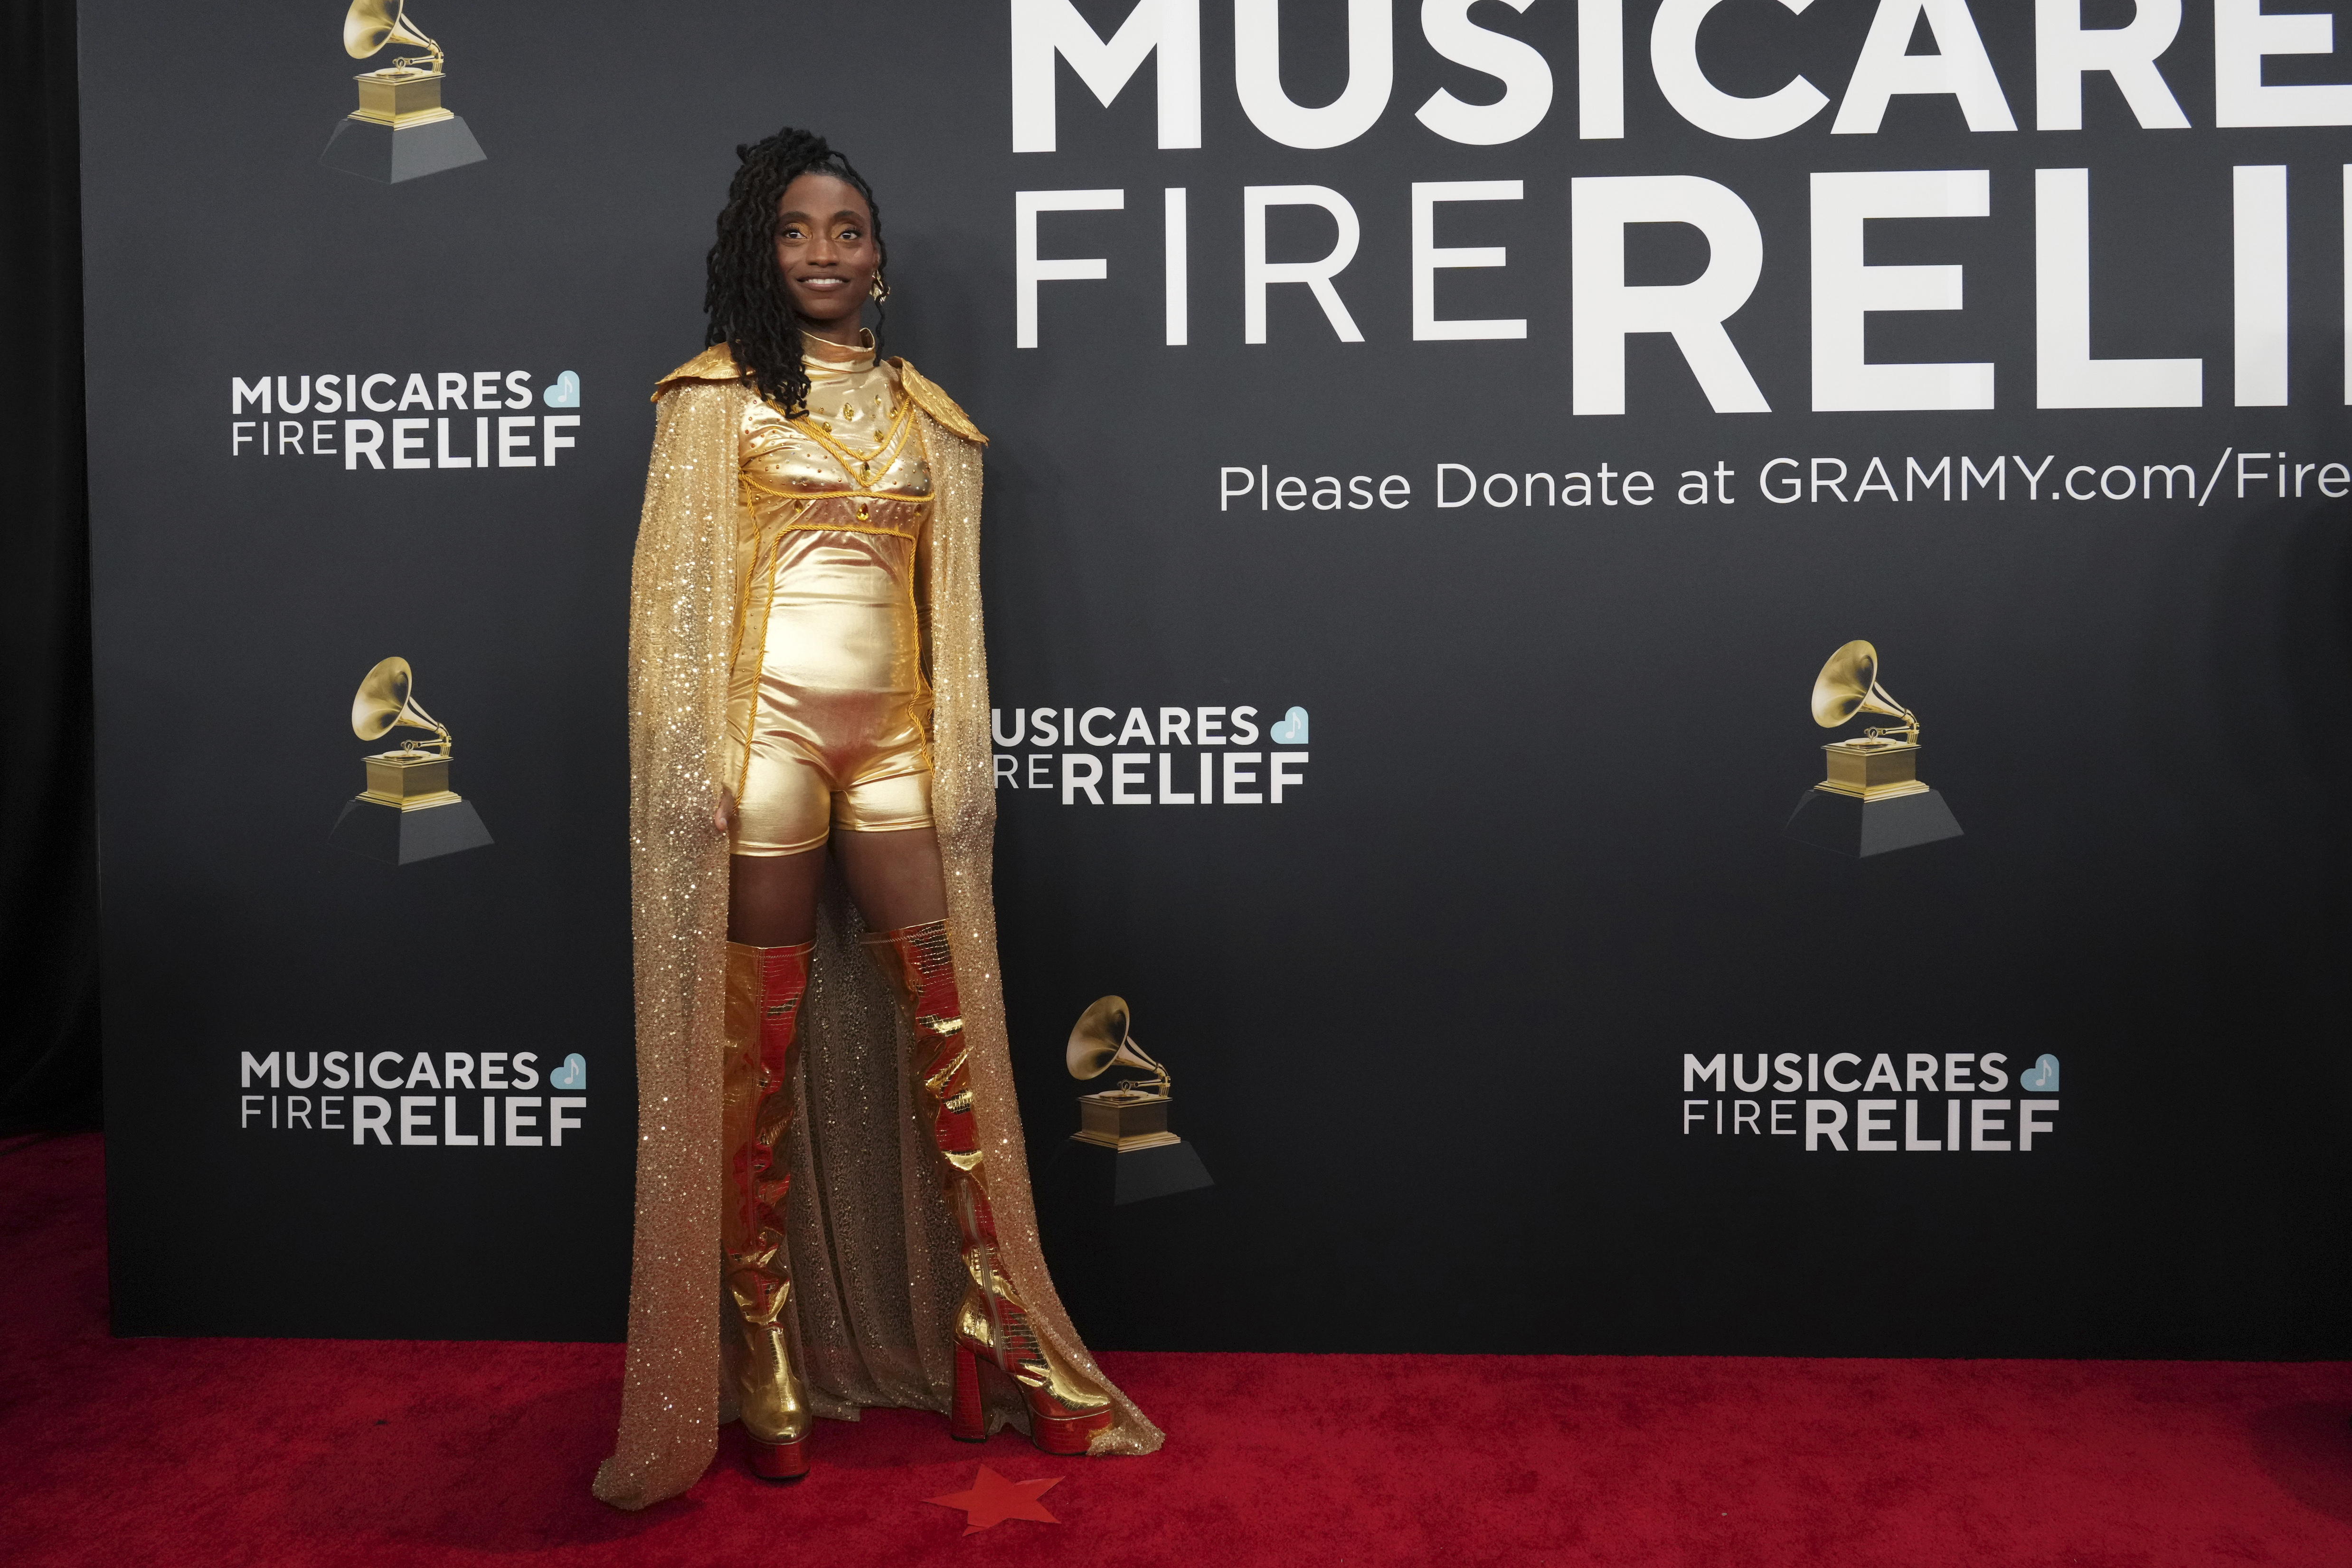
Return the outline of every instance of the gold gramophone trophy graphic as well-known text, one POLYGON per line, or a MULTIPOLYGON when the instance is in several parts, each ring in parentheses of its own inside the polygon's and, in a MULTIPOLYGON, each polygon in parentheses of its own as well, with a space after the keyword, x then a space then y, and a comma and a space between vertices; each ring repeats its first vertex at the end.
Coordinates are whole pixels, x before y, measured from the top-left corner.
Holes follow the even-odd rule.
POLYGON ((391 44, 404 44, 429 51, 424 56, 395 58, 390 66, 358 75, 358 108, 340 124, 321 157, 324 165, 390 184, 486 160, 466 122, 441 103, 445 58, 442 47, 404 16, 404 0, 352 0, 342 27, 342 42, 352 58, 367 59, 391 44))
POLYGON ((1868 727, 1862 735, 1824 744, 1828 776, 1806 793, 1786 826, 1790 837, 1848 856, 1865 857, 1961 836, 1962 830, 1941 795, 1916 776, 1922 728, 1916 714, 1895 700, 1878 680, 1879 657, 1872 643, 1857 639, 1840 647, 1822 667, 1811 690, 1811 711, 1817 725, 1835 730, 1865 712, 1900 720, 1896 725, 1868 727))
POLYGON ((1148 1055, 1129 1033, 1131 1013, 1124 998, 1108 994, 1088 1006, 1073 1027, 1066 1049, 1066 1061, 1072 1077, 1083 1081, 1099 1078, 1115 1066, 1136 1068, 1151 1076, 1076 1097, 1082 1124, 1071 1142, 1083 1146, 1092 1160, 1108 1168, 1100 1171, 1110 1204, 1126 1204, 1214 1184, 1195 1150, 1168 1128, 1171 1080, 1167 1069, 1148 1055))
POLYGON ((435 739, 409 743, 364 758, 366 790, 346 804, 330 836, 336 844, 368 858, 401 865, 486 846, 493 841, 474 806, 449 789, 452 739, 448 730, 414 700, 412 668, 405 659, 395 656, 379 662, 362 682, 352 706, 352 728, 362 741, 380 741, 396 727, 431 731, 435 739))

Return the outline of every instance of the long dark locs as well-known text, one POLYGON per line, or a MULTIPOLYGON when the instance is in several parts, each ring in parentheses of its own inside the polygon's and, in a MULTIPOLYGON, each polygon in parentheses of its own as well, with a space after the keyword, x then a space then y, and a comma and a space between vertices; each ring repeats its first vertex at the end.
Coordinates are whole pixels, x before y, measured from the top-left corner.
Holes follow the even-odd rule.
MULTIPOLYGON (((836 176, 857 190, 867 203, 877 264, 877 280, 887 294, 887 258, 878 205, 866 181, 819 135, 789 126, 761 142, 737 147, 739 163, 708 258, 706 347, 726 342, 761 395, 794 416, 805 413, 809 381, 803 364, 803 331, 809 323, 793 303, 776 260, 776 211, 786 188, 803 174, 817 173, 836 176)), ((877 300, 876 342, 881 342, 881 310, 877 300)))

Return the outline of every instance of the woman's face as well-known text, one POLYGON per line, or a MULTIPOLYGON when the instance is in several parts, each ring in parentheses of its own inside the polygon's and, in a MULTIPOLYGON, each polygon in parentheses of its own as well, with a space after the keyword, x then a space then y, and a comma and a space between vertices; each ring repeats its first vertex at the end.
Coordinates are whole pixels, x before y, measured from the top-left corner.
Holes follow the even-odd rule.
POLYGON ((878 259, 868 207, 856 188, 834 175, 811 173, 794 179, 780 199, 775 233, 776 259, 794 305, 805 319, 829 326, 845 324, 854 327, 877 275, 878 259))

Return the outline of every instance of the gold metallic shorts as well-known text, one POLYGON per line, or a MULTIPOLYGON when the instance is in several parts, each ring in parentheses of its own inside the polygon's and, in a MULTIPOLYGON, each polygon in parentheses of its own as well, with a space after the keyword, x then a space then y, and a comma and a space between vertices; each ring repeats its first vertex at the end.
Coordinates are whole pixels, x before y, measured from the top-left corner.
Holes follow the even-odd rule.
POLYGON ((740 801, 733 854, 761 857, 796 854, 823 846, 833 828, 865 833, 931 827, 931 763, 927 751, 911 759, 920 770, 863 775, 845 784, 778 737, 758 736, 754 740, 740 801))
POLYGON ((754 856, 788 856, 821 847, 833 828, 870 833, 930 827, 932 763, 919 715, 904 691, 808 688, 763 669, 750 749, 742 775, 734 854, 754 856))

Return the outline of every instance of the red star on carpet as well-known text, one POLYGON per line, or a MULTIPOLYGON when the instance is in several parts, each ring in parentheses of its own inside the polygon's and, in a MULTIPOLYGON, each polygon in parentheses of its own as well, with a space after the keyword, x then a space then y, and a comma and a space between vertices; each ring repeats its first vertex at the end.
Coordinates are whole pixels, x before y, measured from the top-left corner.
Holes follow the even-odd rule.
POLYGON ((965 1491, 924 1500, 931 1503, 963 1510, 967 1515, 966 1535, 993 1526, 1010 1518, 1057 1524, 1061 1522, 1039 1501, 1042 1494, 1058 1483, 1060 1477, 1018 1482, 1010 1481, 984 1464, 980 1466, 972 1487, 965 1491))

